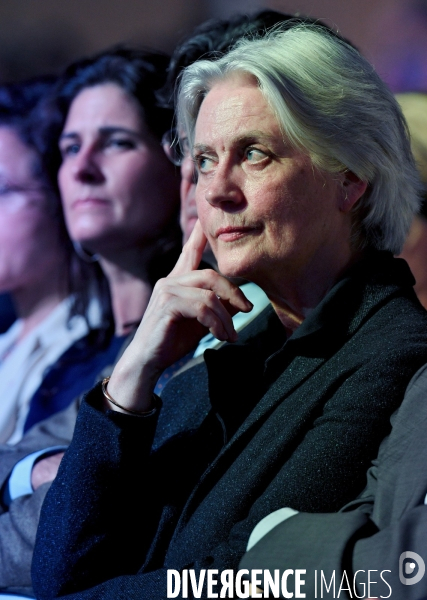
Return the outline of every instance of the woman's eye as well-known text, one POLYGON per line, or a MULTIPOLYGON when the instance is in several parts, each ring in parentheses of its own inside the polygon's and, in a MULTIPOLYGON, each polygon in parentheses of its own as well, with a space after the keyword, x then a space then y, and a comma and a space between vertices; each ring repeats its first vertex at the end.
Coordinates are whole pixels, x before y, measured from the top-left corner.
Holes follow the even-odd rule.
POLYGON ((131 149, 135 148, 135 142, 132 140, 128 138, 109 138, 111 139, 107 140, 105 146, 108 148, 127 149, 131 149))
POLYGON ((78 153, 80 149, 80 144, 76 143, 71 143, 69 144, 60 146, 60 152, 63 158, 67 156, 74 155, 78 153))
POLYGON ((254 163, 259 162, 263 160, 267 157, 267 154, 261 150, 257 148, 248 148, 246 151, 246 159, 250 162, 254 163))
POLYGON ((197 166, 198 172, 204 174, 208 173, 214 169, 215 165, 215 161, 211 158, 203 155, 201 156, 196 157, 195 161, 197 166))

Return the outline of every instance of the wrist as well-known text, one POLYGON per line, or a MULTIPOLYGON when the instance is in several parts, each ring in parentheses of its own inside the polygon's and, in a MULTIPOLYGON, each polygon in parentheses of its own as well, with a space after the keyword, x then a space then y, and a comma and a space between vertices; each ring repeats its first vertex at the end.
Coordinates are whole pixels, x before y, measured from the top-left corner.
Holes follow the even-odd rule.
POLYGON ((146 366, 130 368, 126 365, 121 365, 118 363, 108 381, 103 384, 104 402, 105 408, 127 413, 147 413, 151 411, 155 408, 156 403, 153 399, 154 397, 153 392, 158 376, 153 370, 146 366))
POLYGON ((110 380, 110 377, 106 377, 102 382, 101 386, 105 401, 107 402, 106 407, 117 412, 121 412, 127 414, 131 414, 135 416, 151 416, 157 409, 160 403, 160 399, 156 394, 152 393, 152 398, 151 407, 147 410, 141 410, 127 407, 120 404, 112 397, 108 390, 108 384, 110 380))

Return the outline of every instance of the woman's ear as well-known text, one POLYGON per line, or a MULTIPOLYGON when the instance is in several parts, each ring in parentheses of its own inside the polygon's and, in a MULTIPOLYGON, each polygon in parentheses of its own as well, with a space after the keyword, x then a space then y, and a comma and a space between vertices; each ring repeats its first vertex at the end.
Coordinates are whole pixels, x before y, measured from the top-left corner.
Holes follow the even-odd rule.
POLYGON ((342 175, 342 180, 341 184, 342 188, 342 194, 339 203, 339 208, 342 212, 346 213, 350 212, 357 202, 364 194, 368 186, 368 182, 362 180, 351 171, 347 170, 342 175))

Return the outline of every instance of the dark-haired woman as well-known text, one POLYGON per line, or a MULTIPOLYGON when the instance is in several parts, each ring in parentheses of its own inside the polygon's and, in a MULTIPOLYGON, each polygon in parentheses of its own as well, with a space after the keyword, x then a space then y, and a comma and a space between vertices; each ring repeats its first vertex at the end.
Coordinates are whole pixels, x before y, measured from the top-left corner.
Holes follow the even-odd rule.
POLYGON ((59 139, 59 147, 62 158, 58 178, 67 226, 71 237, 83 253, 96 257, 108 279, 117 335, 124 335, 130 332, 139 322, 145 310, 155 281, 169 272, 180 246, 180 233, 177 216, 179 205, 179 181, 174 168, 164 154, 161 144, 162 135, 171 126, 172 112, 158 106, 155 91, 163 83, 167 60, 163 55, 118 48, 72 66, 67 72, 57 103, 63 117, 59 139))
MULTIPOLYGON (((180 249, 180 233, 177 216, 178 208, 178 181, 174 168, 165 157, 160 143, 163 133, 171 126, 172 110, 160 107, 156 95, 157 89, 163 85, 168 58, 162 54, 119 47, 70 65, 49 102, 43 103, 40 115, 47 125, 39 139, 51 173, 57 173, 67 226, 75 248, 82 259, 88 262, 98 262, 108 281, 113 317, 115 334, 102 351, 98 349, 84 367, 75 368, 75 349, 71 350, 61 368, 51 372, 45 386, 50 406, 55 403, 60 410, 79 394, 90 387, 106 364, 112 364, 127 335, 138 325, 149 299, 155 281, 169 272, 180 249), (67 392, 64 403, 64 388, 67 392)), ((31 425, 40 420, 40 414, 48 418, 43 395, 39 393, 34 402, 36 419, 30 419, 31 425)), ((109 302, 101 322, 111 322, 109 302)))

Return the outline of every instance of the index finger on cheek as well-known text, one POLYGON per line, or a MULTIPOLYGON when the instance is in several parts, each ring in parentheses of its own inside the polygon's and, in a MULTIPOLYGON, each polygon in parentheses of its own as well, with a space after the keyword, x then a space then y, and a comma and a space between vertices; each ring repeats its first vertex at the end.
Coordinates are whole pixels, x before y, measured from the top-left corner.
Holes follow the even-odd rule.
POLYGON ((193 230, 188 240, 183 248, 180 256, 173 270, 171 271, 171 275, 180 275, 197 269, 200 263, 207 241, 207 239, 204 233, 199 220, 197 220, 193 230))

